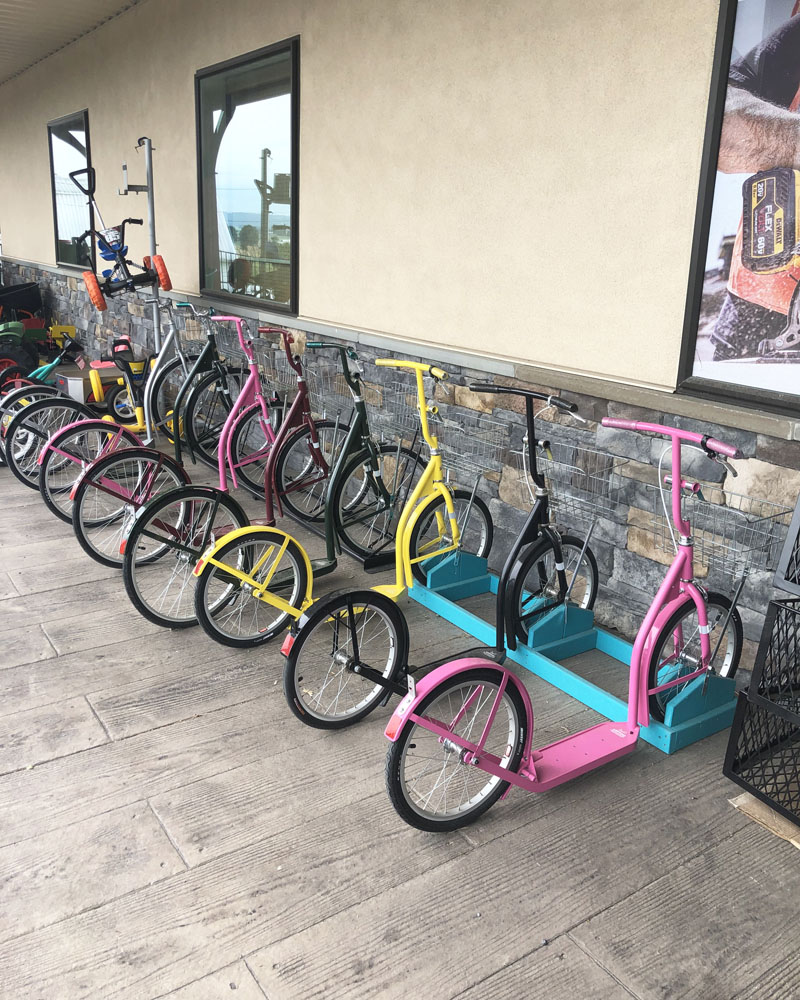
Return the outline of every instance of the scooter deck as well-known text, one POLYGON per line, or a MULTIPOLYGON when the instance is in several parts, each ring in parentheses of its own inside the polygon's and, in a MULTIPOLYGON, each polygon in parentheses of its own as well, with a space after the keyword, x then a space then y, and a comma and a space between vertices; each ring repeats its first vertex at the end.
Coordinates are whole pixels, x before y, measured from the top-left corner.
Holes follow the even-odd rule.
POLYGON ((536 777, 531 790, 544 791, 597 768, 634 750, 637 742, 639 731, 638 725, 632 732, 626 722, 604 722, 586 730, 535 750, 532 755, 536 773, 536 777))

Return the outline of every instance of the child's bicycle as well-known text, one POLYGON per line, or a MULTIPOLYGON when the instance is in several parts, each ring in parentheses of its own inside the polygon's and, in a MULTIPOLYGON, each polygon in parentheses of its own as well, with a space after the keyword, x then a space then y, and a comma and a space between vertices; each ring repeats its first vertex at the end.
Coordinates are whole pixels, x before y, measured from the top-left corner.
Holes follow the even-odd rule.
POLYGON ((731 678, 737 669, 742 647, 742 620, 727 596, 705 591, 694 579, 694 543, 689 517, 682 512, 682 496, 695 497, 698 487, 681 477, 681 442, 700 445, 707 457, 734 471, 725 459, 742 457, 737 449, 704 435, 655 424, 605 418, 603 425, 662 435, 671 439, 672 475, 665 480, 671 488, 671 514, 676 554, 637 634, 630 666, 627 720, 605 722, 534 750, 532 744, 534 717, 530 697, 522 682, 491 653, 471 650, 436 667, 415 685, 410 677, 407 693, 389 721, 385 734, 391 742, 386 763, 387 791, 396 810, 408 824, 428 831, 447 831, 466 825, 482 814, 514 785, 530 791, 545 791, 633 751, 641 726, 647 726, 651 716, 663 718, 664 705, 692 680, 712 671, 731 678))
POLYGON ((101 258, 113 266, 103 270, 99 278, 95 271, 89 270, 83 272, 84 281, 91 301, 99 311, 105 311, 107 307, 106 298, 122 292, 133 292, 143 286, 159 285, 162 290, 168 291, 173 287, 162 256, 145 257, 141 266, 127 258, 128 248, 125 242, 125 230, 127 225, 143 225, 143 219, 126 218, 118 226, 106 227, 94 198, 96 187, 95 169, 90 167, 71 172, 69 176, 81 192, 88 198, 101 228, 87 229, 75 242, 81 243, 88 237, 94 237, 101 258), (86 183, 82 184, 78 178, 86 174, 86 183))
MULTIPOLYGON (((338 594, 316 604, 301 620, 287 656, 284 672, 284 691, 293 713, 306 724, 318 728, 340 728, 360 720, 393 693, 404 695, 408 688, 408 677, 419 668, 408 667, 409 629, 401 610, 371 591, 338 594)), ((560 533, 550 526, 549 502, 544 480, 537 469, 533 400, 542 400, 565 412, 575 412, 576 404, 531 390, 500 387, 482 383, 469 386, 473 391, 511 394, 525 398, 528 461, 536 491, 536 502, 506 559, 499 580, 496 601, 496 648, 480 648, 480 654, 502 664, 506 649, 525 641, 534 621, 569 598, 581 607, 592 608, 599 587, 596 560, 584 540, 560 533)), ((424 508, 419 508, 407 519, 412 550, 403 568, 410 586, 409 572, 418 567, 423 582, 427 571, 440 557, 427 537, 424 545, 416 542, 418 524, 425 522, 424 508)), ((443 537, 441 526, 432 542, 443 537)), ((548 442, 539 442, 541 448, 549 449, 548 442)))

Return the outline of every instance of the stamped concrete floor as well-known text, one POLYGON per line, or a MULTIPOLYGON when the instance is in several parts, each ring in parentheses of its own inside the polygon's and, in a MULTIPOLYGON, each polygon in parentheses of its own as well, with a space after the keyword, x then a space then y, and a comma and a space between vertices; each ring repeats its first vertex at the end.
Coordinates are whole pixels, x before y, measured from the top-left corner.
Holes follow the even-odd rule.
MULTIPOLYGON (((400 822, 383 789, 385 708, 355 729, 327 734, 299 725, 284 704, 279 650, 238 651, 215 645, 199 630, 166 632, 142 619, 126 599, 119 574, 90 561, 64 525, 3 468, 0 481, 0 997, 30 1000, 151 1000, 425 997, 482 1000, 498 998, 680 998, 770 1000, 800 996, 796 919, 800 894, 800 859, 794 848, 752 823, 727 803, 737 789, 720 775, 726 735, 722 733, 669 758, 646 745, 619 762, 539 797, 515 791, 474 826, 448 836, 424 835, 400 822)), ((592 723, 594 714, 527 675, 537 714, 538 743, 592 723)), ((408 601, 415 661, 470 646, 463 633, 408 601)), ((345 585, 360 575, 347 559, 322 589, 345 585)), ((289 526, 317 554, 320 540, 289 526)))

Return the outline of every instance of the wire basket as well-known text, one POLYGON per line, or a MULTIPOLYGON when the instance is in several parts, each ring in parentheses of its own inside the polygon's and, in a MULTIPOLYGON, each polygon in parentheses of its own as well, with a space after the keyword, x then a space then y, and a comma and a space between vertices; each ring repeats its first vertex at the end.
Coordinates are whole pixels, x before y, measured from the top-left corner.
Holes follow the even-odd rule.
POLYGON ((186 352, 199 351, 206 345, 207 339, 204 326, 198 319, 191 315, 183 315, 183 324, 178 326, 178 336, 182 350, 186 352))
MULTIPOLYGON (((544 477, 550 500, 550 509, 554 519, 570 525, 576 522, 592 522, 598 517, 608 517, 619 508, 623 491, 628 481, 621 472, 629 461, 609 453, 563 443, 552 443, 549 456, 540 449, 537 453, 537 466, 544 477)), ((526 434, 523 450, 513 453, 523 482, 527 487, 530 498, 534 500, 535 492, 529 466, 526 434)))
MULTIPOLYGON (((701 483, 699 493, 682 492, 682 517, 691 523, 695 561, 726 575, 739 576, 750 570, 771 570, 775 568, 789 525, 793 509, 783 505, 730 492, 714 485, 701 483)), ((674 551, 670 488, 665 487, 663 494, 658 486, 642 484, 653 500, 651 529, 655 547, 671 555, 674 551)))
POLYGON ((336 365, 311 363, 304 366, 304 373, 309 394, 312 410, 317 415, 330 418, 352 409, 354 402, 352 393, 341 369, 336 365))
POLYGON ((479 476, 499 483, 510 446, 511 423, 464 409, 458 422, 445 416, 432 427, 438 438, 444 466, 450 478, 458 482, 469 483, 479 476))
POLYGON ((247 359, 239 341, 235 326, 231 324, 225 324, 225 326, 217 326, 215 333, 215 340, 218 353, 223 360, 234 365, 242 365, 247 363, 247 359))
MULTIPOLYGON (((421 430, 416 381, 409 380, 394 380, 386 383, 372 385, 370 395, 365 397, 370 408, 370 423, 375 433, 383 439, 408 442, 421 439, 421 430)), ((436 415, 429 413, 429 421, 432 427, 436 426, 437 419, 436 415)))

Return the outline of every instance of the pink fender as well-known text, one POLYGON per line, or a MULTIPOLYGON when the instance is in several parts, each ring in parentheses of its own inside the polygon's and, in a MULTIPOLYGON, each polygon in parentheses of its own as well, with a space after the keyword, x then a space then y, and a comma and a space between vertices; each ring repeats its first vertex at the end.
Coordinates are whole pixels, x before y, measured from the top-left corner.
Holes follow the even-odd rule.
POLYGON ((129 442, 135 446, 142 446, 142 440, 135 434, 127 428, 121 425, 107 421, 103 421, 101 417, 93 418, 88 418, 84 417, 58 429, 48 440, 40 451, 37 462, 38 466, 43 464, 47 453, 53 448, 53 441, 61 435, 77 426, 85 423, 88 421, 104 423, 108 429, 110 433, 118 432, 118 437, 125 437, 129 442))
POLYGON ((395 742, 405 726, 415 713, 418 705, 435 687, 456 674, 476 668, 490 668, 507 677, 507 684, 514 684, 519 691, 524 703, 527 719, 526 745, 524 749, 523 761, 529 758, 534 725, 532 704, 526 688, 514 673, 492 661, 476 657, 467 657, 450 661, 434 669, 417 683, 413 694, 410 692, 401 700, 390 719, 384 734, 390 741, 395 742))
POLYGON ((701 594, 696 586, 691 583, 685 583, 683 591, 677 596, 666 603, 656 617, 644 644, 641 657, 641 676, 639 686, 638 711, 638 722, 640 726, 649 726, 649 704, 647 690, 648 680, 645 667, 649 664, 649 655, 657 637, 668 620, 678 608, 689 602, 693 602, 698 609, 702 608, 706 614, 705 603, 701 594))

